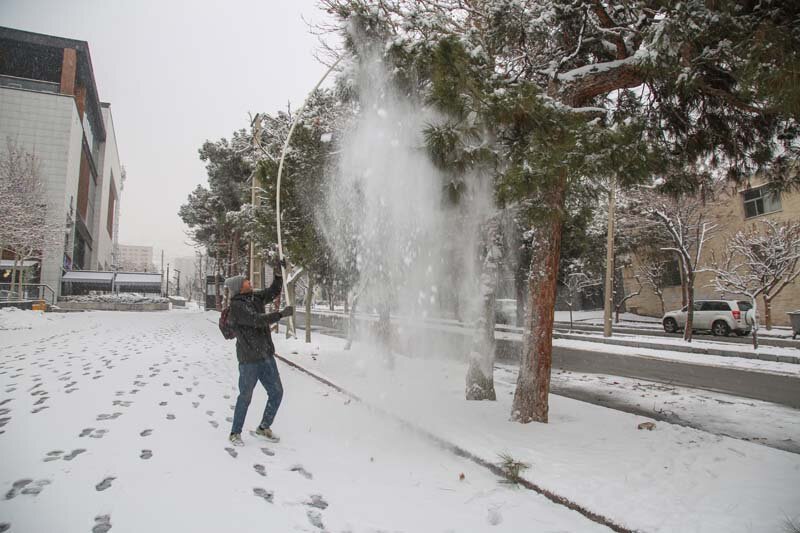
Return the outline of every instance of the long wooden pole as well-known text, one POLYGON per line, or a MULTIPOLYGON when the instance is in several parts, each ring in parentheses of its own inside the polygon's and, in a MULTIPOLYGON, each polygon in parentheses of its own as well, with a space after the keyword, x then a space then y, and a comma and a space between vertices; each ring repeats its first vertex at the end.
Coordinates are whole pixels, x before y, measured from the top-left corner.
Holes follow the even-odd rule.
MULTIPOLYGON (((328 69, 312 90, 296 113, 285 141, 279 162, 277 178, 276 193, 276 222, 278 242, 279 260, 284 257, 282 242, 281 219, 280 198, 282 174, 285 157, 295 128, 307 104, 309 99, 319 88, 324 81, 339 63, 344 56, 340 56, 328 69)), ((283 294, 287 294, 286 273, 285 265, 281 264, 281 268, 283 280, 283 294)), ((294 316, 289 318, 289 329, 292 335, 296 336, 295 331, 294 316)), ((293 307, 294 303, 292 300, 287 303, 293 307)))

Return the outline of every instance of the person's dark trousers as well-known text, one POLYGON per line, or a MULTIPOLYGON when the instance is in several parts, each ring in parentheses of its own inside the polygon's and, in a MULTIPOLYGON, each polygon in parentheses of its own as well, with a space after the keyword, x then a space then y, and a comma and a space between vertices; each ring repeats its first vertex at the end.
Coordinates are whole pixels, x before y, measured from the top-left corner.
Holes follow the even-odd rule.
POLYGON ((283 390, 275 358, 271 356, 258 362, 239 364, 239 395, 236 403, 231 434, 241 434, 247 412, 256 383, 260 381, 268 393, 268 399, 260 425, 264 427, 270 427, 273 422, 282 400, 283 390))

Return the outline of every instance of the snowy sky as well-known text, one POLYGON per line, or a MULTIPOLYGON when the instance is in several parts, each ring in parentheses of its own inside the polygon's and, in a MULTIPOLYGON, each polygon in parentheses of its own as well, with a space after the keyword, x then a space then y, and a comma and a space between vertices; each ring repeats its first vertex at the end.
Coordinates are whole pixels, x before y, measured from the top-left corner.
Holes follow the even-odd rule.
POLYGON ((296 108, 326 69, 312 56, 318 45, 303 19, 319 22, 325 16, 312 0, 85 0, 0 0, 0 25, 30 31, 88 41, 100 99, 111 103, 121 160, 128 172, 121 202, 120 243, 154 246, 158 252, 163 248, 168 257, 193 255, 177 212, 191 190, 207 180, 204 167, 196 152, 205 139, 230 138, 232 131, 248 125, 248 112, 273 112, 291 102, 296 108))

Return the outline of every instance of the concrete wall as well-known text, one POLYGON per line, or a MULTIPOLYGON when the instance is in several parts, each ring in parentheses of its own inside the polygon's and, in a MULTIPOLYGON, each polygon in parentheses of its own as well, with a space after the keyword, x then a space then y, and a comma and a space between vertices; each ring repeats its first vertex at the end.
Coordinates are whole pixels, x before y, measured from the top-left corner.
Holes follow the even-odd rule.
MULTIPOLYGON (((722 258, 727 241, 737 232, 755 227, 759 229, 765 219, 781 222, 800 220, 800 192, 782 192, 781 197, 782 209, 778 212, 745 219, 743 198, 739 188, 732 186, 727 188, 721 198, 709 205, 710 214, 713 221, 719 225, 719 229, 712 239, 705 246, 701 264, 708 264, 713 254, 718 258, 722 258)), ((789 326, 789 318, 786 312, 800 309, 800 280, 796 280, 793 284, 788 285, 772 303, 772 325, 789 326)), ((627 302, 627 308, 648 316, 661 316, 661 307, 658 297, 651 291, 644 287, 640 296, 633 298, 627 302)), ((719 294, 710 285, 714 277, 712 273, 700 272, 695 283, 695 299, 745 299, 741 295, 719 294)), ((666 311, 682 308, 681 286, 665 288, 664 296, 666 311)), ((626 269, 625 276, 626 291, 635 291, 637 286, 633 278, 634 269, 626 269)), ((763 327, 764 319, 763 300, 759 299, 759 321, 763 327)), ((757 187, 765 182, 753 179, 752 186, 757 187)))
MULTIPOLYGON (((0 88, 0 149, 5 150, 7 137, 13 140, 21 147, 36 154, 41 164, 42 178, 46 187, 48 204, 48 218, 51 223, 65 226, 66 218, 72 206, 74 216, 77 194, 83 131, 74 98, 69 95, 36 92, 9 88, 0 88)), ((49 286, 60 295, 60 280, 64 251, 62 246, 45 252, 42 264, 41 282, 49 286)), ((68 252, 73 251, 71 238, 68 242, 68 252)))

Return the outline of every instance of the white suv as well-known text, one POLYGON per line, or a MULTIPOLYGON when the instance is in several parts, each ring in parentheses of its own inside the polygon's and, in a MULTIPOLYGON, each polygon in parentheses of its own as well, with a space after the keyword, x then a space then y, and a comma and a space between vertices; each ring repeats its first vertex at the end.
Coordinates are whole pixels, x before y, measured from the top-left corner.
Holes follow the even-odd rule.
MULTIPOLYGON (((739 335, 749 335, 754 321, 754 315, 751 303, 746 301, 726 300, 695 300, 694 305, 693 330, 710 330, 715 336, 726 336, 733 332, 739 335)), ((662 319, 664 330, 670 334, 686 327, 687 307, 683 309, 666 313, 662 319)))

